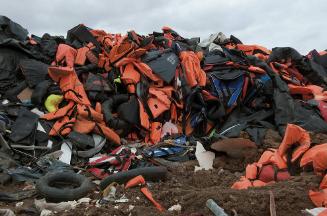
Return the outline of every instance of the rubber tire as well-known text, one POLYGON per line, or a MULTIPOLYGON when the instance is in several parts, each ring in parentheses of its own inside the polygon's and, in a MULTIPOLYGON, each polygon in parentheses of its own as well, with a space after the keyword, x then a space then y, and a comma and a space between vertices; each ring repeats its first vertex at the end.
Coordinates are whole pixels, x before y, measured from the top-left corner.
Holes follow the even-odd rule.
POLYGON ((101 181, 99 186, 101 190, 104 190, 107 186, 113 182, 115 182, 119 184, 123 184, 127 182, 129 180, 139 175, 142 175, 146 181, 158 181, 166 179, 167 173, 168 171, 166 167, 161 166, 158 166, 154 167, 150 167, 138 168, 126 171, 118 172, 120 173, 113 174, 107 177, 101 181))
POLYGON ((43 197, 48 201, 53 202, 57 202, 77 200, 87 195, 91 190, 94 186, 88 178, 82 175, 71 172, 53 172, 47 174, 39 179, 36 184, 36 189, 38 194, 43 197), (49 186, 54 183, 59 181, 60 182, 64 182, 78 184, 78 187, 73 189, 65 188, 60 188, 49 186))

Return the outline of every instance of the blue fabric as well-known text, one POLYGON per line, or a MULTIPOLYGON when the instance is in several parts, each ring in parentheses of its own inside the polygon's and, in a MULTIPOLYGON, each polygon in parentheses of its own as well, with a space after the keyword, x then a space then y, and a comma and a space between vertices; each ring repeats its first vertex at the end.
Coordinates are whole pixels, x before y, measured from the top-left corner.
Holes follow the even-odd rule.
POLYGON ((220 80, 213 76, 211 76, 211 79, 215 90, 212 94, 217 97, 224 102, 225 98, 228 98, 227 105, 227 107, 230 107, 235 104, 242 91, 242 89, 244 81, 244 76, 239 77, 234 80, 228 81, 220 80))

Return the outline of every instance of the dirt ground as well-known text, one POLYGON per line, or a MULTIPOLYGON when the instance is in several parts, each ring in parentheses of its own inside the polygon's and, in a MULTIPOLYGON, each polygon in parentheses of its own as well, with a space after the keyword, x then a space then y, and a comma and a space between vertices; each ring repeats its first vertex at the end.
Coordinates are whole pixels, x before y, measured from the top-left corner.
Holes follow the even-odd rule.
MULTIPOLYGON (((200 216, 198 215, 213 215, 205 205, 207 199, 213 199, 224 209, 228 215, 249 216, 261 216, 270 215, 269 208, 269 191, 273 192, 275 198, 277 215, 284 216, 301 215, 301 210, 314 207, 308 196, 308 190, 318 186, 321 178, 316 176, 311 173, 303 173, 299 176, 294 176, 290 180, 273 184, 269 186, 244 190, 235 190, 230 188, 233 183, 241 176, 244 171, 246 164, 256 161, 260 156, 264 149, 259 149, 257 157, 242 159, 231 159, 224 156, 216 157, 213 170, 194 172, 194 166, 198 164, 195 160, 183 163, 171 170, 166 181, 157 183, 150 183, 148 186, 156 200, 167 209, 173 205, 180 204, 182 208, 181 212, 168 212, 160 213, 143 195, 138 187, 125 190, 121 187, 117 187, 117 196, 124 194, 129 200, 127 203, 115 204, 108 204, 97 207, 95 201, 100 196, 97 191, 90 195, 93 201, 89 204, 81 204, 72 211, 56 214, 59 215, 71 216, 84 215, 134 215, 138 216, 167 215, 200 216)), ((15 208, 15 203, 0 203, 0 208, 8 207, 13 209, 17 215, 38 215, 31 210, 33 203, 33 199, 25 200, 23 206, 15 208)), ((269 131, 263 144, 263 148, 277 147, 282 138, 275 132, 269 131)), ((327 142, 327 136, 322 134, 314 137, 313 141, 322 143, 327 142)), ((12 185, 5 188, 0 188, 7 191, 12 185)))

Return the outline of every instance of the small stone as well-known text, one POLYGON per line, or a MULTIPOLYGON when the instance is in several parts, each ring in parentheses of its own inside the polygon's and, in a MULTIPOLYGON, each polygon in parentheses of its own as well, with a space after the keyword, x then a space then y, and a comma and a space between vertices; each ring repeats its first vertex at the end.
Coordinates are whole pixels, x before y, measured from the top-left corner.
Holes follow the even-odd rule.
POLYGON ((17 202, 15 206, 18 207, 19 207, 23 206, 24 202, 17 202))
POLYGON ((135 206, 133 205, 129 205, 128 210, 128 211, 132 211, 133 210, 135 206))
POLYGON ((177 204, 172 206, 167 210, 170 211, 176 211, 180 212, 182 210, 182 206, 179 204, 177 204))

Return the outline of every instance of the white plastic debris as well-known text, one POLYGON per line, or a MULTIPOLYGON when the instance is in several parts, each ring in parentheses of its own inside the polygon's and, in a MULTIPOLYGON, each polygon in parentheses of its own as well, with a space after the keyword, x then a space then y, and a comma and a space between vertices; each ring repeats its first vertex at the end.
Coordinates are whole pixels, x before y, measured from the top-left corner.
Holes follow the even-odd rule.
POLYGON ((17 202, 15 206, 18 207, 19 207, 23 206, 24 202, 17 202))
POLYGON ((6 99, 2 101, 3 106, 4 105, 9 103, 9 100, 6 99))
POLYGON ((170 121, 166 122, 165 123, 162 127, 161 138, 162 138, 167 135, 171 135, 176 134, 178 133, 178 129, 177 126, 170 121))
POLYGON ((212 212, 215 216, 229 216, 225 213, 224 209, 219 206, 214 200, 210 199, 208 199, 206 203, 206 205, 212 212))
POLYGON ((15 213, 10 209, 0 209, 0 215, 7 216, 15 216, 15 213))
POLYGON ((61 150, 63 153, 59 158, 59 160, 65 163, 70 165, 72 153, 72 144, 68 141, 64 142, 63 142, 61 146, 61 150))
POLYGON ((227 40, 226 36, 221 32, 217 33, 211 34, 210 35, 207 39, 205 39, 198 44, 199 46, 204 48, 209 47, 209 51, 215 50, 219 50, 222 51, 222 48, 217 44, 220 44, 226 42, 227 42, 228 38, 227 40))
POLYGON ((179 204, 177 204, 172 206, 167 210, 170 211, 175 211, 180 212, 182 210, 182 206, 179 204))
POLYGON ((37 108, 34 108, 30 111, 38 115, 39 116, 43 116, 44 114, 45 113, 41 111, 37 108))
POLYGON ((128 210, 128 211, 132 211, 133 210, 135 206, 133 205, 129 205, 128 210))
POLYGON ((92 198, 83 197, 85 198, 81 198, 78 200, 77 201, 78 204, 84 204, 82 203, 86 204, 90 203, 91 199, 92 198))
POLYGON ((196 149, 195 154, 196 157, 198 161, 199 165, 200 166, 195 166, 195 171, 202 170, 202 169, 207 170, 213 169, 213 161, 215 157, 215 153, 210 151, 206 151, 201 143, 197 141, 196 149))
POLYGON ((306 216, 317 216, 322 212, 325 210, 327 210, 327 208, 321 207, 316 207, 318 208, 308 209, 302 210, 302 213, 306 216))
POLYGON ((109 202, 114 202, 115 200, 116 193, 117 189, 116 189, 115 185, 112 185, 112 184, 108 186, 104 191, 104 195, 103 200, 109 202))
POLYGON ((40 216, 49 216, 53 215, 53 212, 49 210, 45 209, 43 209, 40 214, 40 216))
POLYGON ((75 201, 71 201, 56 203, 47 203, 45 199, 41 199, 39 200, 35 200, 34 203, 36 208, 40 211, 44 210, 45 209, 47 210, 59 212, 72 210, 73 209, 78 205, 82 203, 82 202, 75 201))
POLYGON ((95 183, 93 184, 100 185, 101 181, 99 180, 95 180, 91 182, 95 183))
POLYGON ((115 200, 114 202, 117 203, 125 203, 129 202, 129 199, 125 197, 127 196, 124 195, 120 198, 115 200))
MULTIPOLYGON (((40 123, 39 121, 37 125, 37 130, 41 131, 42 132, 46 133, 45 129, 44 128, 40 123)), ((51 149, 52 147, 53 141, 49 139, 48 141, 47 148, 51 149)))

